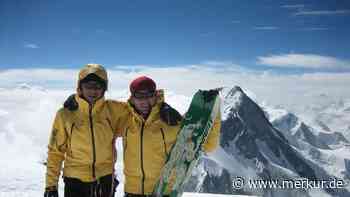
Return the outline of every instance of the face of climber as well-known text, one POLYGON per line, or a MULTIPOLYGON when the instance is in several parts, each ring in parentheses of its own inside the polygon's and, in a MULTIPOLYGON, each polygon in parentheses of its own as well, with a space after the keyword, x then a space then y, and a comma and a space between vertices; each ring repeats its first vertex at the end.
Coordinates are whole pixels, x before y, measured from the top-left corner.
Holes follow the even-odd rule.
POLYGON ((104 89, 103 84, 100 83, 96 81, 86 81, 88 82, 81 83, 81 87, 82 97, 91 104, 95 103, 96 101, 102 97, 103 97, 104 93, 104 89))
POLYGON ((145 91, 136 91, 138 92, 134 92, 131 97, 131 101, 133 104, 137 112, 145 118, 146 117, 149 115, 152 109, 152 108, 156 103, 156 95, 154 91, 153 92, 145 91))

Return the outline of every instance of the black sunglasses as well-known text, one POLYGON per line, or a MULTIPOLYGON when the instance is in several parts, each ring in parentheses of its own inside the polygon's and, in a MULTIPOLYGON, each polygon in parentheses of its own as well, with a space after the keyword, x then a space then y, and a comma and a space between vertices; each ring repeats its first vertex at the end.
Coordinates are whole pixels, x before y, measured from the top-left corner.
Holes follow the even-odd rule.
POLYGON ((155 94, 156 92, 154 91, 152 92, 135 92, 131 95, 134 95, 132 96, 138 99, 150 98, 155 96, 157 94, 155 94))

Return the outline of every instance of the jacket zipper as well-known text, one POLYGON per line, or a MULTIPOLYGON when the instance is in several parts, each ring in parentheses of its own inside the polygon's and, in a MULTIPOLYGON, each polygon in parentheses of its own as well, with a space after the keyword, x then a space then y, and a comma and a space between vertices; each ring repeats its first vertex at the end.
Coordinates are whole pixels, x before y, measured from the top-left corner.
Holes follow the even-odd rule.
POLYGON ((144 188, 145 176, 143 162, 143 140, 144 126, 144 122, 142 122, 141 135, 141 147, 140 145, 141 153, 140 151, 141 155, 141 165, 142 179, 141 194, 144 195, 144 188))
POLYGON ((72 136, 73 132, 73 129, 75 125, 75 123, 72 123, 70 133, 70 143, 69 141, 70 144, 69 145, 72 158, 73 156, 72 141, 73 134, 72 136))
POLYGON ((166 160, 168 157, 167 146, 166 145, 165 136, 163 128, 160 128, 161 133, 162 135, 164 147, 165 155, 166 160))
POLYGON ((93 179, 97 178, 96 177, 95 167, 96 159, 96 151, 94 135, 93 123, 92 114, 92 105, 89 105, 89 116, 90 126, 92 141, 93 157, 92 167, 92 171, 93 179))
POLYGON ((124 142, 124 146, 123 150, 124 160, 125 160, 126 151, 128 144, 128 140, 127 142, 128 138, 127 139, 128 135, 129 128, 126 128, 125 135, 123 138, 124 142))

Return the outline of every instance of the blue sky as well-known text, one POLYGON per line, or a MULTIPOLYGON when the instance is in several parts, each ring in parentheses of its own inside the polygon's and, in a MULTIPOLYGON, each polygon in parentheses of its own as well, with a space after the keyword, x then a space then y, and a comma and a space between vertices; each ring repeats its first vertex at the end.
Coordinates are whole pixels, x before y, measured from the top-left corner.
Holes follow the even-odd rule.
POLYGON ((253 1, 223 0, 156 0, 95 1, 65 0, 55 1, 39 0, 35 1, 15 0, 0 0, 0 69, 19 68, 78 68, 87 63, 94 62, 110 67, 121 65, 133 66, 138 65, 163 66, 201 65, 222 66, 238 65, 255 70, 273 70, 279 72, 321 72, 350 72, 350 2, 346 0, 319 1, 313 0, 304 1, 294 0, 289 1, 257 0, 253 1))

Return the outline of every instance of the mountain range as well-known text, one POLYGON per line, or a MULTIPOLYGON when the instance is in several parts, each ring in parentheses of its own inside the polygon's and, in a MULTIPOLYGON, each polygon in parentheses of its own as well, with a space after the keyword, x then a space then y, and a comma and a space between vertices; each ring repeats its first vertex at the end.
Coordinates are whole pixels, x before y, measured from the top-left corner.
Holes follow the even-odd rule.
POLYGON ((350 196, 349 188, 345 184, 349 181, 350 151, 349 140, 340 132, 331 130, 323 120, 319 120, 316 125, 309 125, 296 115, 282 108, 275 108, 257 105, 241 88, 236 86, 232 88, 224 88, 221 93, 223 98, 222 111, 222 123, 220 145, 217 151, 203 158, 188 183, 186 190, 199 192, 233 194, 255 195, 268 197, 277 196, 337 196, 341 197, 350 196), (295 183, 302 180, 315 182, 323 181, 327 182, 327 186, 320 186, 314 185, 298 188, 295 183), (250 184, 258 181, 278 181, 277 188, 265 186, 255 188, 250 184), (236 188, 232 185, 238 179, 245 182, 242 188, 236 188), (281 185, 284 180, 291 180, 294 185, 287 188, 281 185), (331 186, 335 182, 339 183, 339 187, 331 186))

